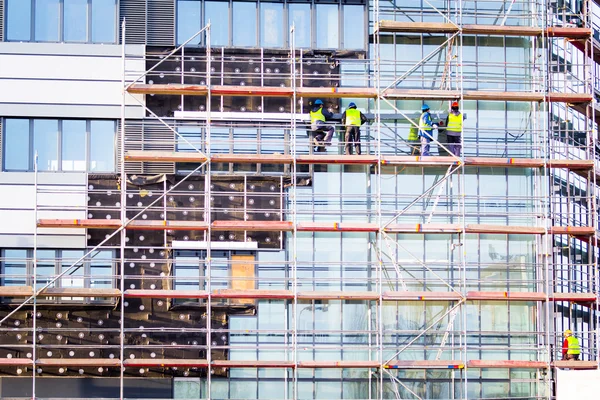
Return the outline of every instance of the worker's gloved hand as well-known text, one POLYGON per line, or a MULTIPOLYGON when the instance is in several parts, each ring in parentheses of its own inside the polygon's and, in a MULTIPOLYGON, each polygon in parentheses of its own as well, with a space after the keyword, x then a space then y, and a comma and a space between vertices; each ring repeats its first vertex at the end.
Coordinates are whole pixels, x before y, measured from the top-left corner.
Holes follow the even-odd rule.
POLYGON ((439 125, 436 123, 435 123, 431 126, 434 126, 432 127, 436 129, 439 128, 439 125))

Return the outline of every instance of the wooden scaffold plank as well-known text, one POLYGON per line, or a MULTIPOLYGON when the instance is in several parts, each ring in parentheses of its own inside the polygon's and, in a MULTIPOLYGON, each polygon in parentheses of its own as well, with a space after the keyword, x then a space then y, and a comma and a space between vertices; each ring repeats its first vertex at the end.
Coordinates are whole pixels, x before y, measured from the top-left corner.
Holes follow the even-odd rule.
POLYGON ((559 360, 552 362, 552 366, 556 368, 560 368, 579 369, 583 370, 584 369, 598 369, 598 361, 591 361, 569 360, 559 360))
POLYGON ((464 363, 459 360, 398 360, 396 361, 392 361, 385 365, 384 368, 391 369, 460 369, 464 368, 464 363))
POLYGON ((382 297, 384 301, 457 301, 463 298, 461 294, 456 292, 437 292, 415 291, 388 291, 383 293, 382 297))
POLYGON ((188 367, 206 368, 209 365, 207 360, 203 359, 151 359, 136 358, 124 360, 123 365, 126 367, 188 367))
POLYGON ((321 368, 332 369, 340 369, 349 368, 358 369, 379 368, 381 364, 377 361, 367 361, 342 360, 338 361, 302 361, 298 363, 298 368, 315 369, 321 368))
POLYGON ((282 361, 258 360, 254 361, 250 360, 212 360, 211 365, 215 367, 234 368, 294 368, 295 366, 294 361, 282 361))
POLYGON ((467 294, 467 300, 501 301, 545 301, 549 298, 545 293, 537 292, 517 292, 475 291, 468 291, 467 294))
POLYGON ((118 367, 121 365, 119 359, 101 358, 45 358, 36 360, 36 365, 40 366, 57 367, 118 367))
POLYGON ((297 294, 297 298, 301 300, 378 300, 380 295, 376 292, 364 291, 365 292, 353 291, 303 291, 298 293, 297 294))
POLYGON ((513 369, 517 368, 528 369, 544 369, 549 367, 549 363, 542 361, 532 361, 510 360, 470 360, 466 363, 468 368, 504 368, 513 369))
POLYGON ((185 299, 204 299, 208 298, 208 292, 203 290, 178 290, 158 289, 154 290, 142 289, 127 289, 124 293, 124 297, 135 298, 162 298, 185 299))

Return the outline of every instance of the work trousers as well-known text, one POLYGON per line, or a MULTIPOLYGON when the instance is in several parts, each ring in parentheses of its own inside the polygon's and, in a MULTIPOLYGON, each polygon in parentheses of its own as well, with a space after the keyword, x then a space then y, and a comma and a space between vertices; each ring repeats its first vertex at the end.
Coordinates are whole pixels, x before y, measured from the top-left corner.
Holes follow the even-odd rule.
POLYGON ((447 138, 448 148, 453 155, 460 157, 461 153, 461 136, 459 135, 452 135, 448 133, 447 138))
POLYGON ((420 136, 421 150, 421 156, 429 156, 431 155, 430 150, 430 145, 432 138, 429 134, 425 133, 427 134, 423 134, 420 136))
POLYGON ((564 360, 579 360, 579 354, 567 354, 564 356, 564 360))
POLYGON ((353 155, 353 147, 357 148, 356 149, 356 154, 360 155, 361 153, 360 134, 360 130, 359 126, 347 126, 345 136, 345 155, 353 155))
POLYGON ((331 145, 332 138, 334 134, 335 130, 333 126, 325 124, 323 121, 316 121, 316 129, 313 130, 315 139, 319 140, 328 146, 331 145))

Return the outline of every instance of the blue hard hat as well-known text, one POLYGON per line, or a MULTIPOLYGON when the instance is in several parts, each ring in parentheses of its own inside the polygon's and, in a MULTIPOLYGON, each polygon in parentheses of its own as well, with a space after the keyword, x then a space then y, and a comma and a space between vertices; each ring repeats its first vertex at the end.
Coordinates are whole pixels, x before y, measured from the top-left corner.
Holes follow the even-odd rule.
POLYGON ((423 104, 422 107, 422 111, 426 111, 430 109, 430 108, 427 104, 423 104))
POLYGON ((316 105, 323 105, 323 104, 322 100, 318 99, 313 103, 316 105))
POLYGON ((350 108, 356 108, 356 104, 354 102, 350 102, 348 106, 350 108))

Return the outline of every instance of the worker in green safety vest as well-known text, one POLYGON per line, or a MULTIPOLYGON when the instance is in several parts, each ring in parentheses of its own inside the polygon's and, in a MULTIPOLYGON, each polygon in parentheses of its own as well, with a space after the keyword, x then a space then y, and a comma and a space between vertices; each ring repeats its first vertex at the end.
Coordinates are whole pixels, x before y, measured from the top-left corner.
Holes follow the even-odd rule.
POLYGON ((408 138, 409 145, 411 149, 411 155, 416 156, 420 155, 419 131, 419 128, 417 124, 416 124, 412 121, 410 121, 410 127, 409 131, 408 138))
POLYGON ((353 155, 353 147, 356 147, 356 154, 361 155, 360 134, 360 126, 368 120, 361 111, 357 110, 355 102, 350 102, 348 107, 342 115, 342 124, 346 127, 345 138, 345 155, 353 155))
POLYGON ((333 114, 324 108, 324 104, 322 100, 318 99, 314 102, 309 114, 310 118, 313 144, 315 146, 315 151, 320 152, 326 152, 325 145, 330 146, 335 130, 332 125, 327 125, 325 121, 333 119, 333 114))
POLYGON ((563 360, 579 360, 580 354, 580 347, 579 342, 577 338, 573 336, 572 330, 566 330, 564 333, 565 338, 562 349, 563 360))
POLYGON ((463 116, 459 110, 459 106, 458 102, 453 102, 451 106, 451 110, 446 120, 446 126, 445 130, 447 138, 448 148, 453 155, 460 157, 461 151, 461 140, 463 125, 463 116))

